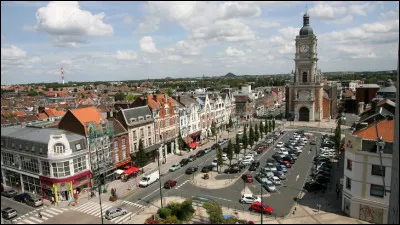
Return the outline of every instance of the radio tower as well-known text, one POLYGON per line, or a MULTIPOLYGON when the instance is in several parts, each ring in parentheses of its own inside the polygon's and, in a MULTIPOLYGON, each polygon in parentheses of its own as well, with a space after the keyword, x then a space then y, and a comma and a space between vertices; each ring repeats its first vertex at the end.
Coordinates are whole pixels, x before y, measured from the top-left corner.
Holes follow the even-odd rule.
POLYGON ((63 85, 64 83, 64 71, 62 67, 61 69, 62 83, 63 85))

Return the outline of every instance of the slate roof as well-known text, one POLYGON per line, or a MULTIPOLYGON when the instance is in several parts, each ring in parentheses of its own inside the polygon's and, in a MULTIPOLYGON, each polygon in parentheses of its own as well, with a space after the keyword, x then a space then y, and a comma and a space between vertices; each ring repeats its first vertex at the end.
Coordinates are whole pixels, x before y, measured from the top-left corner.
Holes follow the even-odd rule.
POLYGON ((128 133, 127 132, 127 131, 122 125, 119 121, 114 118, 111 118, 107 119, 107 120, 112 123, 114 130, 114 135, 117 136, 124 134, 128 133))
POLYGON ((136 108, 123 109, 121 110, 125 120, 126 124, 130 126, 141 125, 139 124, 148 123, 154 121, 152 114, 149 107, 146 105, 147 106, 135 107, 136 108), (144 120, 140 121, 139 122, 139 117, 142 116, 144 120), (150 115, 150 118, 146 119, 146 115, 150 115), (131 119, 136 119, 136 121, 132 122, 131 123, 131 119))

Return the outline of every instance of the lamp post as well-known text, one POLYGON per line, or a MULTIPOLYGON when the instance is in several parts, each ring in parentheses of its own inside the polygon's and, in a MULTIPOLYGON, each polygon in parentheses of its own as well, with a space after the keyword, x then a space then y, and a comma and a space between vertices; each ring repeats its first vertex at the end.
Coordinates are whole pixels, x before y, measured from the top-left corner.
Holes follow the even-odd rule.
MULTIPOLYGON (((159 179, 158 178, 159 182, 159 188, 160 194, 161 204, 161 208, 163 208, 163 199, 162 192, 161 179, 160 164, 160 154, 158 150, 157 156, 158 155, 157 159, 158 163, 158 167, 159 179)), ((165 140, 164 138, 163 149, 165 146, 165 140)))
MULTIPOLYGON (((260 182, 260 192, 261 196, 260 197, 261 201, 261 205, 263 205, 263 183, 264 182, 260 182)), ((261 224, 263 224, 263 212, 261 212, 261 224)), ((262 179, 260 180, 262 181, 262 179)))

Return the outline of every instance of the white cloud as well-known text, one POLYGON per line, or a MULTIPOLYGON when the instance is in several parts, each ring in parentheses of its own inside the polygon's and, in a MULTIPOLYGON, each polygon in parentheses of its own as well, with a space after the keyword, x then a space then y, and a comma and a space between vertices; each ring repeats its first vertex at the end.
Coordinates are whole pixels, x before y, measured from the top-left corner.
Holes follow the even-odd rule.
POLYGON ((5 69, 26 68, 32 68, 32 65, 41 62, 41 60, 38 56, 32 57, 28 57, 26 52, 20 48, 16 46, 12 45, 9 46, 1 47, 1 66, 2 72, 4 68, 5 69))
POLYGON ((13 60, 16 59, 25 58, 27 54, 26 53, 25 51, 13 45, 9 46, 11 47, 2 47, 1 50, 1 59, 13 60))
POLYGON ((261 11, 260 7, 254 4, 248 4, 241 2, 225 2, 220 6, 219 11, 220 11, 219 16, 220 19, 229 19, 243 17, 255 17, 261 15, 261 11))
POLYGON ((140 47, 141 51, 149 53, 153 53, 157 52, 157 49, 155 45, 151 36, 144 36, 144 37, 140 39, 140 47))
POLYGON ((241 50, 237 49, 230 46, 226 49, 226 51, 225 52, 227 56, 243 56, 246 54, 241 50))
POLYGON ((375 9, 375 5, 378 3, 372 3, 368 2, 361 4, 359 4, 363 2, 318 2, 308 11, 310 16, 310 17, 318 19, 323 21, 328 24, 347 24, 353 21, 353 15, 362 16, 366 16, 375 9))
POLYGON ((116 54, 113 55, 114 58, 121 60, 135 60, 137 58, 137 54, 133 52, 126 52, 118 50, 116 54))
POLYGON ((338 51, 346 54, 346 57, 349 57, 353 59, 374 58, 378 57, 376 55, 371 49, 367 48, 360 48, 357 46, 340 45, 336 47, 338 51))
MULTIPOLYGON (((80 9, 78 2, 74 1, 70 2, 49 2, 47 6, 39 8, 36 13, 37 24, 33 26, 33 29, 37 31, 44 32, 52 36, 56 46, 62 47, 67 46, 74 47, 79 41, 82 36, 100 36, 111 35, 113 34, 113 30, 112 26, 103 22, 105 15, 103 12, 95 15, 88 11, 80 9)), ((25 27, 26 30, 29 27, 25 27)))
POLYGON ((134 24, 134 17, 129 15, 125 16, 123 22, 125 23, 123 24, 130 25, 134 24))
POLYGON ((396 7, 396 8, 389 11, 380 13, 381 18, 384 20, 399 19, 399 7, 396 7))

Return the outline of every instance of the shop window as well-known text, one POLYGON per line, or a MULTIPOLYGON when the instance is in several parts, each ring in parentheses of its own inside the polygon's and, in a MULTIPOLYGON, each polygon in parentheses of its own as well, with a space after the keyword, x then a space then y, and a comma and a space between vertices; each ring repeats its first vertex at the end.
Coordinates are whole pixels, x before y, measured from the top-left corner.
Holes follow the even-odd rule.
POLYGON ((383 176, 384 178, 385 174, 385 166, 382 166, 383 167, 381 171, 381 167, 380 165, 372 165, 371 172, 372 175, 381 176, 383 176))
POLYGON ((380 185, 371 184, 370 189, 370 195, 373 196, 379 197, 383 198, 384 196, 384 186, 380 185))

